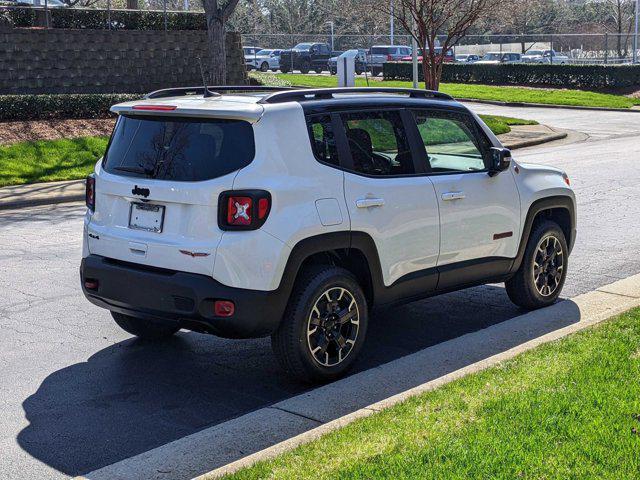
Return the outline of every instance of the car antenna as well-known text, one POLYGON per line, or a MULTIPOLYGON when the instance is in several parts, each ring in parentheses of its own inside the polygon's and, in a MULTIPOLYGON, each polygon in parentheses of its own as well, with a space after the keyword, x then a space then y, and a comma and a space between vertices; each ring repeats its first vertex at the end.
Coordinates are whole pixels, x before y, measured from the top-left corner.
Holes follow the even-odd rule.
POLYGON ((219 96, 220 95, 213 92, 208 89, 206 80, 202 64, 201 59, 200 57, 196 57, 198 58, 199 66, 202 78, 204 90, 203 97, 206 98, 215 96, 219 96))

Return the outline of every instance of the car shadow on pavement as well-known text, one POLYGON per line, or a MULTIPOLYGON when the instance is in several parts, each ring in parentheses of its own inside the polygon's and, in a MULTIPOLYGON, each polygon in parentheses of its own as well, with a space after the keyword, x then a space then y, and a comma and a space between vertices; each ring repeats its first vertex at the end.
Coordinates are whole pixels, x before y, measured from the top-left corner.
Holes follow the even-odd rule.
MULTIPOLYGON (((170 340, 154 344, 131 339, 115 344, 94 354, 85 362, 69 366, 48 376, 34 393, 22 403, 29 424, 18 436, 19 445, 33 457, 67 475, 80 475, 141 453, 209 427, 287 399, 311 389, 288 379, 278 368, 272 355, 268 339, 233 341, 183 331, 170 340)), ((525 312, 510 304, 503 287, 482 286, 376 312, 372 317, 365 347, 353 373, 361 372, 456 338, 506 321, 525 312)), ((471 345, 474 354, 453 358, 437 375, 444 374, 580 320, 577 309, 563 321, 529 326, 506 343, 471 345)), ((408 387, 423 383, 428 370, 425 365, 425 372, 408 379, 408 387)), ((365 405, 381 398, 362 398, 365 405)), ((382 387, 375 396, 386 395, 382 387)))

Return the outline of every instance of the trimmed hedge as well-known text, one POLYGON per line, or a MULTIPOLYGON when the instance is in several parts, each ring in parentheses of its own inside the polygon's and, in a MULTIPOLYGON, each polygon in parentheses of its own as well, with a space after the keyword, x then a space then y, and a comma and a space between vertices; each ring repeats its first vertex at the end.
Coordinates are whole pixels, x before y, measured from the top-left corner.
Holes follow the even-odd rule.
MULTIPOLYGON (((120 10, 111 10, 109 23, 109 11, 102 9, 91 9, 60 8, 49 10, 52 28, 87 29, 108 29, 110 24, 111 29, 142 30, 164 30, 164 14, 160 11, 120 10)), ((172 30, 206 30, 206 21, 203 13, 175 12, 167 12, 167 29, 172 30)), ((4 17, 8 18, 13 27, 30 27, 37 26, 35 10, 31 8, 10 8, 2 11, 4 17)))
POLYGON ((109 108, 116 103, 140 99, 141 94, 52 94, 50 95, 0 95, 0 121, 12 121, 79 118, 104 118, 110 116, 109 108))
MULTIPOLYGON (((441 81, 447 83, 474 83, 490 85, 533 85, 581 89, 596 89, 640 86, 640 65, 575 65, 521 64, 490 65, 482 64, 463 64, 445 63, 443 67, 443 71, 441 81)), ((383 74, 385 79, 392 80, 412 80, 412 64, 407 62, 388 62, 383 65, 383 74)), ((422 69, 419 68, 419 81, 423 81, 422 69)))

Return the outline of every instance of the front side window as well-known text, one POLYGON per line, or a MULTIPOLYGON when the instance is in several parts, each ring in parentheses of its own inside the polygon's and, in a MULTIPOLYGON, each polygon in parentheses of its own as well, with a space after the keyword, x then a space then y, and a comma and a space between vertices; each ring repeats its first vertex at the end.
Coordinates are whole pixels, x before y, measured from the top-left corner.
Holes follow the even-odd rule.
POLYGON ((367 111, 363 112, 342 113, 341 115, 353 163, 353 170, 359 173, 378 176, 411 174, 415 172, 412 156, 402 120, 398 111, 367 111))
POLYGON ((339 162, 334 134, 331 119, 329 115, 322 115, 309 118, 307 122, 313 153, 317 160, 332 165, 338 166, 339 162))
POLYGON ((413 110, 413 114, 417 124, 419 132, 426 149, 429 164, 428 169, 435 173, 448 172, 469 172, 485 170, 485 164, 482 151, 486 149, 487 145, 481 145, 486 141, 477 135, 469 118, 459 114, 445 112, 422 110, 413 110))
POLYGON ((252 126, 247 122, 238 120, 214 119, 202 119, 181 117, 123 116, 118 119, 102 164, 105 171, 118 175, 164 180, 187 181, 199 181, 212 179, 228 174, 251 163, 255 154, 254 136, 252 126))

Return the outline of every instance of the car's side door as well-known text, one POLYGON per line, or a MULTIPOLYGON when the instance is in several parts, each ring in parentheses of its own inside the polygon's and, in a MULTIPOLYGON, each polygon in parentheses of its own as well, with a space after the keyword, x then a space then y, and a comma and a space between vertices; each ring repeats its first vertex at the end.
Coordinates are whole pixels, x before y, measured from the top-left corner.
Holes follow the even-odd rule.
MULTIPOLYGON (((434 290, 437 280, 436 265, 439 247, 439 228, 438 203, 433 186, 428 177, 417 173, 411 147, 417 143, 417 138, 410 139, 407 131, 413 121, 411 114, 407 109, 389 108, 375 109, 342 112, 335 115, 343 149, 340 156, 345 171, 344 178, 345 199, 350 218, 353 235, 361 233, 368 234, 375 244, 379 259, 385 286, 390 286, 396 282, 410 279, 417 283, 412 284, 423 291, 434 290)), ((415 126, 410 130, 415 136, 415 126)))
POLYGON ((487 167, 490 154, 491 143, 472 115, 463 112, 438 109, 412 109, 422 143, 426 150, 430 178, 434 186, 439 206, 440 224, 440 252, 437 264, 441 272, 439 288, 446 288, 462 283, 470 283, 485 277, 506 273, 517 252, 520 235, 520 200, 512 170, 491 176, 487 167))

